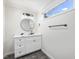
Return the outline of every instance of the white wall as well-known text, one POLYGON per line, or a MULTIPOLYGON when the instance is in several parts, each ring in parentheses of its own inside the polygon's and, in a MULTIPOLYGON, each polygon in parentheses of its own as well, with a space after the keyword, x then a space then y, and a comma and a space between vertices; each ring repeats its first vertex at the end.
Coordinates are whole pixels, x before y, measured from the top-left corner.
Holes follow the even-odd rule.
MULTIPOLYGON (((28 33, 24 31, 20 28, 20 22, 23 18, 23 17, 22 13, 27 11, 26 9, 21 9, 10 6, 4 6, 4 49, 3 47, 4 51, 3 54, 4 52, 4 56, 8 55, 9 54, 14 53, 14 41, 13 37, 14 35, 18 35, 23 32, 24 33, 28 33)), ((34 33, 37 29, 37 25, 38 27, 37 23, 36 26, 34 30, 34 33)), ((34 20, 36 22, 37 22, 37 18, 35 17, 34 20)), ((35 12, 34 15, 37 16, 37 15, 35 12)), ((31 13, 33 13, 32 11, 31 13)), ((29 12, 30 11, 28 11, 28 12, 29 12)))
POLYGON ((17 23, 18 20, 16 20, 20 18, 16 16, 19 16, 17 11, 18 10, 13 8, 7 7, 5 7, 5 11, 4 18, 5 16, 4 23, 5 21, 4 28, 5 26, 4 31, 4 57, 6 55, 14 52, 14 46, 13 41, 14 43, 13 36, 16 31, 17 27, 18 24, 17 23))
POLYGON ((74 14, 75 16, 74 11, 73 9, 72 11, 70 11, 61 15, 55 16, 57 17, 52 17, 44 20, 47 20, 42 22, 41 21, 41 25, 39 30, 43 35, 42 44, 43 46, 41 47, 51 55, 54 56, 55 59, 76 59, 74 57, 75 51, 74 53, 75 46, 74 48, 75 44, 74 45, 75 42, 74 33, 75 35, 74 31, 74 27, 75 19, 73 18, 75 18, 74 14), (68 29, 53 30, 48 28, 49 25, 56 25, 57 24, 68 24, 68 29))

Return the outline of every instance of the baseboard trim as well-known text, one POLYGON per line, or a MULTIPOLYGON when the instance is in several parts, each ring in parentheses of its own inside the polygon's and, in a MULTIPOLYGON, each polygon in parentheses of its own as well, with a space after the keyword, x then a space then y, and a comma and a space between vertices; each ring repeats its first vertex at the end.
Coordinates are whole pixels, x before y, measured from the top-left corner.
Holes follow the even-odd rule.
POLYGON ((3 57, 6 57, 7 55, 14 54, 14 52, 11 52, 3 54, 3 57))
POLYGON ((48 52, 43 49, 41 50, 51 59, 56 59, 48 53, 48 52))
POLYGON ((14 57, 17 59, 18 59, 25 56, 30 55, 36 52, 41 51, 41 49, 40 49, 38 50, 37 50, 33 52, 31 52, 27 54, 23 55, 19 57, 14 57))
MULTIPOLYGON (((46 50, 42 49, 41 50, 51 59, 56 59, 54 57, 49 54, 46 50)), ((14 54, 14 52, 10 52, 5 54, 2 56, 4 57, 8 56, 6 55, 14 54)))

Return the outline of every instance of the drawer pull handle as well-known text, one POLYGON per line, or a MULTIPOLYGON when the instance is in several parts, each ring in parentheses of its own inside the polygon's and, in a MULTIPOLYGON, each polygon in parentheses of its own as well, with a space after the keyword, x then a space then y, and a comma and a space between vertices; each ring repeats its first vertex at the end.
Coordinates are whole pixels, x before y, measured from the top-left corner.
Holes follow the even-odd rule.
POLYGON ((19 55, 20 54, 23 52, 19 51, 19 55))
POLYGON ((22 45, 19 45, 20 48, 22 45))
POLYGON ((36 40, 33 40, 33 42, 36 42, 36 40))
POLYGON ((22 39, 19 39, 20 42, 22 39))

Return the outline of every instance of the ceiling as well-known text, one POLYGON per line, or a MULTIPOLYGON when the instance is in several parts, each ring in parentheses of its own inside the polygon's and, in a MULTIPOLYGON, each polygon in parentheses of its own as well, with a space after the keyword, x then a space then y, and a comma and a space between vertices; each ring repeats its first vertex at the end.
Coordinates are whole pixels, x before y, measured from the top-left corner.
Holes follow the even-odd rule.
POLYGON ((66 0, 5 0, 4 3, 5 1, 5 5, 10 6, 12 6, 18 8, 22 8, 25 9, 23 8, 36 12, 45 12, 50 9, 53 8, 61 3, 65 1, 66 0))

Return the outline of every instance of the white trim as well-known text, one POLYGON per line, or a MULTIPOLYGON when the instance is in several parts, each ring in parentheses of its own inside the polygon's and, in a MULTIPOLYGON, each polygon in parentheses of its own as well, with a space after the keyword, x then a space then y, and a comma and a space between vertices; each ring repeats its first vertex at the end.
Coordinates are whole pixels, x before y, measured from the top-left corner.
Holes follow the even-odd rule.
POLYGON ((56 59, 46 51, 43 49, 41 50, 51 59, 56 59))
POLYGON ((3 53, 3 57, 6 57, 8 55, 14 54, 14 52, 9 52, 4 54, 3 53))
MULTIPOLYGON (((40 49, 51 59, 56 59, 46 51, 44 49, 40 49)), ((14 54, 14 52, 8 52, 10 53, 6 53, 2 56, 4 57, 8 56, 6 55, 14 54)))

